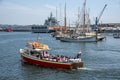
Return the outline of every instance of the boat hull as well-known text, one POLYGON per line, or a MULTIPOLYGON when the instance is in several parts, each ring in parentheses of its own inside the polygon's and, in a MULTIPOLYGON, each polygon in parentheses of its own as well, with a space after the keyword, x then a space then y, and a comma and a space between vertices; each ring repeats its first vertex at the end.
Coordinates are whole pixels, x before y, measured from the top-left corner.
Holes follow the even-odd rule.
POLYGON ((120 33, 114 33, 113 36, 115 38, 120 38, 120 33))
POLYGON ((98 36, 98 41, 101 41, 106 38, 104 36, 100 36, 99 38, 98 36))
POLYGON ((93 42, 97 41, 96 37, 94 36, 92 37, 88 37, 82 38, 76 39, 78 38, 65 38, 67 37, 61 38, 61 41, 66 42, 93 42))
POLYGON ((55 36, 56 40, 59 40, 64 37, 56 37, 55 36))
POLYGON ((23 61, 29 63, 41 66, 46 67, 57 68, 70 69, 75 69, 83 67, 83 62, 71 63, 66 63, 56 62, 44 60, 34 58, 28 57, 30 56, 24 55, 22 52, 21 56, 23 61))

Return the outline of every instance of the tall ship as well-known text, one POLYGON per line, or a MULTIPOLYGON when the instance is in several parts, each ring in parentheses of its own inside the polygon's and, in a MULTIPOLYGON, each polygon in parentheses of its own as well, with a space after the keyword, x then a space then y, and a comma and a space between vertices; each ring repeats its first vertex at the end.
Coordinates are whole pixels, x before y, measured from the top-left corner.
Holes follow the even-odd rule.
POLYGON ((58 26, 59 24, 56 18, 54 17, 53 16, 51 11, 50 17, 47 17, 49 18, 45 20, 44 25, 34 25, 31 27, 31 31, 34 33, 44 33, 53 32, 54 31, 53 28, 54 26, 58 26))
POLYGON ((83 4, 82 13, 78 18, 78 20, 76 25, 76 29, 71 33, 69 33, 71 34, 67 36, 63 36, 60 40, 64 42, 94 42, 99 41, 104 39, 105 37, 100 34, 98 34, 97 26, 100 18, 102 16, 103 12, 107 5, 105 5, 98 19, 96 19, 95 24, 96 27, 95 30, 91 28, 90 23, 89 13, 87 13, 86 8, 86 0, 85 1, 83 4))

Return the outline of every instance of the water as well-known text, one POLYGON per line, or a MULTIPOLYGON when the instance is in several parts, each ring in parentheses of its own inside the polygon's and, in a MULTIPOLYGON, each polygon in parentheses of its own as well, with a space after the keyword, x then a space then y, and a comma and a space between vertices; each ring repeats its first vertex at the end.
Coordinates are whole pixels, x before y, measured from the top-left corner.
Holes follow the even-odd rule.
POLYGON ((0 32, 0 80, 57 80, 55 79, 60 80, 120 80, 120 39, 116 39, 111 36, 107 36, 106 40, 96 43, 95 42, 89 43, 76 43, 60 42, 59 40, 55 40, 55 38, 51 37, 50 34, 40 34, 40 41, 45 43, 49 45, 52 50, 51 49, 50 53, 57 54, 62 54, 73 57, 77 54, 76 53, 82 50, 82 59, 84 62, 84 68, 82 68, 78 70, 70 70, 60 69, 46 68, 38 66, 27 64, 21 62, 21 58, 19 53, 19 49, 24 47, 27 41, 35 41, 38 35, 28 32, 0 32))

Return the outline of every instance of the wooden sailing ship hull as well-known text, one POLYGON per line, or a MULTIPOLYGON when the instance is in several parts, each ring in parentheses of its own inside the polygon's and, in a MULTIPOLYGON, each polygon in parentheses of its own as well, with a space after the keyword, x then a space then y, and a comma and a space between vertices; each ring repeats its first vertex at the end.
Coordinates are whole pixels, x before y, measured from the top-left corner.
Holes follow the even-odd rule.
POLYGON ((83 67, 83 62, 80 62, 68 63, 56 62, 44 60, 33 58, 35 57, 31 57, 23 53, 21 53, 22 60, 25 62, 30 63, 32 64, 41 66, 46 67, 56 68, 69 69, 77 69, 83 67))
POLYGON ((96 37, 94 36, 90 37, 80 38, 76 39, 78 38, 65 38, 67 37, 61 38, 61 41, 66 42, 93 42, 97 41, 96 37))

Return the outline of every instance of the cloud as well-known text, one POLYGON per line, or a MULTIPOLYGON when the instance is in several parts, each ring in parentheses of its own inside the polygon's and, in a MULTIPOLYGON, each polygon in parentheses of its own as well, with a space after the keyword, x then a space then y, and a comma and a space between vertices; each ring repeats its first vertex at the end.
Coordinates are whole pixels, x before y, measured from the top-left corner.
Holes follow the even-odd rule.
MULTIPOLYGON (((21 5, 13 3, 8 2, 10 3, 7 2, 1 5, 0 6, 0 10, 4 11, 2 12, 6 12, 6 11, 18 13, 32 15, 46 15, 41 13, 45 13, 49 12, 45 9, 41 7, 31 7, 33 8, 26 6, 21 5)), ((52 8, 51 6, 50 8, 52 8)))
POLYGON ((10 23, 12 24, 16 23, 14 24, 26 24, 24 23, 28 24, 39 23, 43 24, 45 19, 47 18, 52 10, 55 9, 54 7, 50 6, 45 6, 47 7, 40 5, 41 6, 36 6, 32 7, 27 5, 23 5, 16 3, 6 2, 4 0, 0 6, 0 12, 1 10, 0 14, 1 18, 2 21, 0 22, 10 24, 10 23))
POLYGON ((56 10, 56 7, 51 5, 47 5, 49 4, 45 5, 45 7, 49 9, 56 10))
POLYGON ((25 11, 29 11, 31 9, 17 4, 11 3, 7 3, 7 2, 3 4, 0 6, 1 9, 8 10, 12 10, 25 11))

